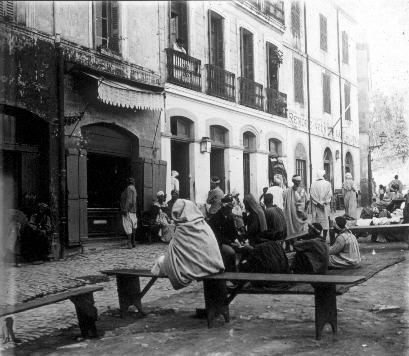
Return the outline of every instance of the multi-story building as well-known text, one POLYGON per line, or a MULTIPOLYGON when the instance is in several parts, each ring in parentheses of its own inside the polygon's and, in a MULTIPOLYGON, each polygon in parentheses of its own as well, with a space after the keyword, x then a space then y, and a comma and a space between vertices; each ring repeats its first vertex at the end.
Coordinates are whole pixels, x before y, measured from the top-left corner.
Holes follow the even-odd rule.
POLYGON ((1 139, 2 167, 2 206, 6 208, 21 208, 29 213, 30 201, 41 201, 50 204, 56 232, 60 232, 58 241, 63 246, 76 246, 89 237, 100 236, 117 236, 121 234, 119 199, 127 177, 134 176, 137 182, 140 211, 150 206, 153 192, 165 186, 166 163, 160 160, 161 141, 158 130, 164 105, 163 86, 160 76, 160 59, 163 51, 158 30, 162 8, 157 4, 108 1, 61 2, 51 1, 0 1, 0 8, 0 75, 2 84, 0 92, 2 135, 1 139))
POLYGON ((166 39, 166 57, 162 57, 166 68, 166 117, 162 127, 162 159, 168 162, 168 176, 171 168, 180 171, 181 195, 202 203, 206 200, 210 176, 220 176, 224 191, 236 189, 242 193, 251 193, 258 197, 271 180, 271 159, 277 155, 283 160, 289 177, 296 173, 302 175, 305 186, 309 186, 316 170, 324 168, 335 190, 341 188, 344 172, 351 171, 359 181, 358 117, 355 50, 355 21, 334 2, 318 1, 304 3, 300 1, 255 1, 211 2, 171 2, 164 5, 168 12, 166 27, 170 33, 166 39), (173 45, 178 37, 183 40, 185 54, 173 45), (212 148, 207 152, 208 137, 212 148))
POLYGON ((2 125, 1 149, 3 157, 2 178, 3 206, 7 201, 9 207, 21 207, 34 197, 51 205, 62 245, 74 246, 93 236, 120 235, 119 197, 126 176, 136 177, 140 211, 148 209, 157 189, 170 191, 170 169, 179 171, 180 195, 201 204, 205 202, 211 176, 220 176, 223 190, 259 195, 272 179, 272 161, 278 157, 283 161, 289 177, 296 173, 302 175, 305 186, 309 187, 315 171, 324 167, 335 189, 340 188, 345 170, 359 176, 358 123, 355 48, 355 21, 333 1, 240 1, 195 1, 141 2, 107 1, 63 2, 50 1, 0 2, 0 77, 4 85, 0 86, 1 121, 2 125))

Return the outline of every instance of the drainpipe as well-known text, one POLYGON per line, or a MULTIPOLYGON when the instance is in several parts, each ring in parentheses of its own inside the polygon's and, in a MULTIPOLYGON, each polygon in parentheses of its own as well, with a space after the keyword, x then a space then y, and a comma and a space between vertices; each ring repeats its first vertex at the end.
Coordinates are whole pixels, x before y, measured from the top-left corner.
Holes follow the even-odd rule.
POLYGON ((307 87, 307 108, 308 130, 308 141, 309 165, 310 187, 312 183, 312 162, 311 139, 311 128, 310 105, 310 94, 309 71, 309 60, 307 42, 307 32, 306 9, 306 4, 304 1, 304 29, 305 45, 306 65, 307 87))
POLYGON ((341 130, 340 128, 341 138, 341 175, 342 183, 344 183, 344 160, 343 139, 343 117, 342 100, 342 96, 341 87, 342 89, 341 80, 341 69, 340 50, 339 29, 339 10, 337 7, 337 36, 338 58, 338 67, 339 89, 339 100, 340 120, 340 124, 341 130))
POLYGON ((60 38, 60 34, 56 34, 55 37, 56 61, 57 67, 57 104, 58 126, 59 139, 58 146, 58 165, 59 187, 59 235, 61 251, 60 252, 60 257, 64 258, 64 250, 67 240, 67 226, 66 203, 66 169, 65 146, 65 130, 64 107, 64 61, 60 38))

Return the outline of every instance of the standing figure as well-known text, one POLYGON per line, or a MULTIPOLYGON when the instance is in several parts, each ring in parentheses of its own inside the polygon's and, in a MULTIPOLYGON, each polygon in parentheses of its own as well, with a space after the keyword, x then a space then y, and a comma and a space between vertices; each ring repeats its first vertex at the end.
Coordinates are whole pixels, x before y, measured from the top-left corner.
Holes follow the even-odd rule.
POLYGON ((269 188, 268 189, 267 193, 273 195, 274 204, 281 209, 283 209, 283 198, 284 190, 281 186, 282 182, 280 178, 276 176, 273 181, 273 185, 269 188))
POLYGON ((287 229, 287 237, 302 233, 307 231, 308 227, 307 222, 307 217, 304 210, 306 205, 307 197, 304 188, 300 187, 301 181, 301 175, 295 175, 292 178, 293 186, 289 188, 284 191, 284 215, 286 219, 287 229))
POLYGON ((51 219, 49 212, 48 205, 44 203, 39 203, 36 211, 31 217, 29 221, 29 226, 31 231, 30 242, 31 247, 32 257, 34 261, 46 261, 48 257, 50 245, 49 241, 52 231, 51 219))
POLYGON ((178 195, 179 193, 179 179, 177 178, 179 175, 179 174, 176 170, 172 170, 171 173, 171 191, 173 191, 177 192, 178 195))
POLYGON ((163 242, 169 242, 171 238, 172 231, 171 222, 171 212, 169 211, 169 207, 166 201, 166 194, 162 191, 158 191, 156 200, 153 204, 151 208, 151 216, 153 224, 152 233, 155 237, 159 237, 163 242))
POLYGON ((399 179, 398 175, 395 175, 393 180, 389 183, 388 187, 391 189, 393 185, 398 185, 399 188, 398 189, 399 193, 402 193, 403 185, 401 181, 399 179))
POLYGON ((220 187, 220 181, 219 177, 215 176, 214 175, 211 179, 210 186, 211 184, 211 189, 208 194, 208 197, 206 203, 211 205, 208 211, 208 217, 211 218, 211 216, 215 214, 221 207, 221 200, 224 196, 224 194, 220 187))
POLYGON ((127 244, 129 248, 135 247, 135 234, 137 226, 137 203, 136 201, 137 197, 137 193, 135 187, 135 182, 134 178, 127 178, 127 186, 124 190, 121 195, 120 204, 122 216, 122 220, 124 231, 127 236, 128 240, 127 244))
POLYGON ((265 211, 265 215, 267 227, 268 231, 273 234, 274 240, 284 240, 287 235, 287 230, 285 217, 282 209, 277 206, 274 202, 274 198, 272 194, 266 193, 264 202, 266 206, 265 211))
POLYGON ((332 194, 332 187, 330 182, 324 179, 325 170, 319 170, 317 174, 317 180, 312 183, 310 191, 310 194, 312 206, 312 223, 320 223, 323 229, 323 235, 325 239, 329 229, 330 205, 332 194))
POLYGON ((355 220, 357 219, 357 193, 358 195, 357 189, 353 180, 352 174, 348 172, 348 173, 345 174, 345 180, 342 187, 342 192, 344 201, 345 211, 345 215, 349 216, 355 220))

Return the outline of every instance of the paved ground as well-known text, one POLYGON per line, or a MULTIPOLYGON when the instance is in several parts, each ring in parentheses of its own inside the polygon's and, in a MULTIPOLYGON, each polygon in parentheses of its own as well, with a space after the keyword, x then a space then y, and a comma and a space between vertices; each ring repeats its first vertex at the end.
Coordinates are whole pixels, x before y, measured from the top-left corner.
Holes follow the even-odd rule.
MULTIPOLYGON (((13 304, 14 301, 24 301, 32 299, 37 296, 41 296, 74 287, 96 282, 104 287, 104 291, 95 293, 95 302, 101 314, 112 308, 118 308, 118 301, 116 291, 116 282, 112 278, 108 280, 99 273, 100 270, 114 268, 146 268, 152 266, 154 259, 165 251, 167 245, 158 243, 156 244, 142 244, 131 250, 125 248, 118 244, 108 249, 99 248, 95 251, 89 250, 82 254, 63 260, 46 263, 39 265, 26 264, 19 268, 8 266, 0 271, 1 276, 0 285, 9 287, 0 289, 0 305, 13 304)), ((13 316, 18 337, 25 342, 77 324, 74 306, 69 300, 17 314, 13 316)), ((155 284, 155 288, 150 291, 146 297, 147 301, 156 299, 164 295, 171 295, 177 293, 172 288, 168 280, 162 279, 155 284)), ((2 347, 5 348, 14 347, 11 343, 2 347)))

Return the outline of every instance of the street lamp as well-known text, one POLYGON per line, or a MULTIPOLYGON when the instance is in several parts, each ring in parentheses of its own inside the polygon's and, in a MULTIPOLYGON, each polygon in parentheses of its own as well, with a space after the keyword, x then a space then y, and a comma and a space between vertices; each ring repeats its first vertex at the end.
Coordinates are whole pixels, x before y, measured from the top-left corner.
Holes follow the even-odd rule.
POLYGON ((371 154, 374 149, 379 148, 385 144, 387 136, 384 131, 379 135, 380 143, 377 145, 369 145, 368 148, 368 186, 369 204, 372 204, 373 191, 372 190, 372 170, 371 163, 372 161, 371 154))

